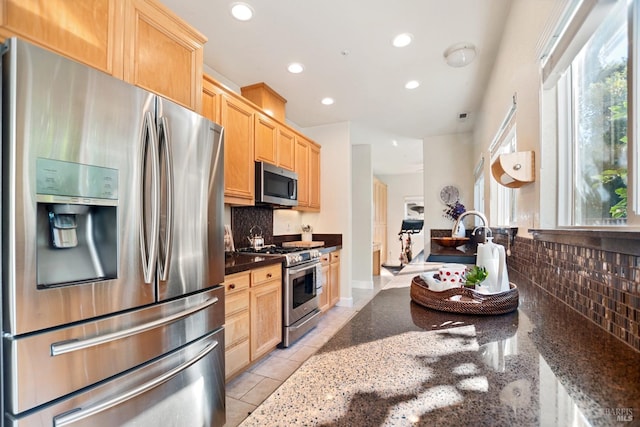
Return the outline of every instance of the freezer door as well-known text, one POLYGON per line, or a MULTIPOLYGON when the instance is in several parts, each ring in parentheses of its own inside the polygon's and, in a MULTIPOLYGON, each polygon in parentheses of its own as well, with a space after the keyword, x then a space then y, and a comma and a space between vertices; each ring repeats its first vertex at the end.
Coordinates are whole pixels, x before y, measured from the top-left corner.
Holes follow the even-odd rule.
POLYGON ((15 427, 69 426, 78 427, 147 426, 179 427, 188 426, 222 426, 225 422, 224 363, 224 329, 219 329, 178 350, 139 368, 100 385, 21 417, 6 416, 4 425, 15 427))
POLYGON ((7 392, 5 410, 15 416, 100 382, 173 351, 220 327, 224 321, 224 287, 219 287, 184 298, 105 318, 19 338, 5 336, 3 344, 5 348, 5 388, 7 392))
POLYGON ((160 161, 160 229, 158 251, 158 299, 163 300, 199 291, 224 282, 223 156, 222 127, 193 112, 166 99, 158 98, 158 137, 160 161))
POLYGON ((12 335, 19 335, 153 303, 155 299, 155 282, 144 284, 142 243, 149 247, 150 241, 143 239, 144 212, 141 192, 146 155, 140 143, 154 133, 155 96, 98 71, 15 39, 9 39, 9 48, 2 56, 3 89, 2 116, 2 204, 3 218, 2 243, 3 330, 12 335), (58 243, 52 236, 53 224, 59 228, 58 243), (56 208, 61 215, 58 221, 50 219, 56 208), (77 240, 67 239, 67 233, 75 233, 77 240), (150 129, 146 124, 150 113, 152 118, 150 129), (94 184, 103 190, 95 193, 94 184))

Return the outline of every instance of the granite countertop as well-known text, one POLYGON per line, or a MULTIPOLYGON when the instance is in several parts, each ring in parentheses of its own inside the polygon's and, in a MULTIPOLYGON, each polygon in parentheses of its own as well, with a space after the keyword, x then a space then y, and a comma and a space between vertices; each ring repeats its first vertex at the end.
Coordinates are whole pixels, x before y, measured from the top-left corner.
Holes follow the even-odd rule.
MULTIPOLYGON (((280 263, 284 262, 284 256, 280 255, 266 254, 253 254, 242 252, 225 252, 225 275, 236 273, 272 264, 280 263)), ((324 241, 324 246, 316 248, 322 253, 327 253, 342 249, 342 239, 341 235, 325 234, 314 234, 314 240, 324 241)), ((290 241, 300 240, 300 235, 292 235, 288 236, 274 236, 274 243, 280 246, 283 242, 290 241)))
POLYGON ((284 256, 278 255, 268 255, 252 254, 233 252, 227 252, 225 255, 225 275, 227 275, 265 266, 284 262, 284 256))
POLYGON ((406 425, 497 426, 640 425, 640 353, 601 329, 521 275, 510 272, 510 279, 519 287, 520 303, 516 312, 498 316, 484 316, 447 313, 425 308, 411 301, 408 287, 383 290, 261 405, 242 425, 267 425, 271 422, 301 425, 406 425))

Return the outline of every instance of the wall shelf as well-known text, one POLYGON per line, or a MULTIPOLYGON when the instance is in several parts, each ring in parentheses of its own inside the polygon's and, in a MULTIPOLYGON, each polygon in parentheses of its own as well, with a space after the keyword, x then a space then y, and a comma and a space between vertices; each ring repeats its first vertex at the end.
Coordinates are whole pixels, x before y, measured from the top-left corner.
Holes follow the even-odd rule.
POLYGON ((493 176, 500 185, 511 188, 518 188, 524 185, 535 181, 535 155, 534 151, 524 151, 502 154, 495 160, 491 166, 491 171, 493 176))

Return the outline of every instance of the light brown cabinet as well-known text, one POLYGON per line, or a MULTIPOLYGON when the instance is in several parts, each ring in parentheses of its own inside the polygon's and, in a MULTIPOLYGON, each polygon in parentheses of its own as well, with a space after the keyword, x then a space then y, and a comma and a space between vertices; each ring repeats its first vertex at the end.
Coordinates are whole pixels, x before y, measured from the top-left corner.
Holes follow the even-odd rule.
POLYGON ((296 135, 295 154, 295 170, 298 175, 298 205, 297 209, 309 211, 320 211, 320 147, 308 139, 300 135, 296 135))
POLYGON ((250 335, 251 347, 251 360, 254 361, 274 349, 282 340, 282 276, 280 263, 251 271, 252 277, 250 292, 250 311, 251 331, 250 335))
POLYGON ((294 133, 285 126, 277 122, 263 113, 257 113, 255 117, 255 160, 268 162, 282 168, 293 171, 295 163, 294 158, 294 151, 295 137, 294 133))
POLYGON ((96 0, 92 1, 80 0, 1 0, 0 5, 0 39, 5 39, 12 36, 18 36, 23 39, 73 59, 122 79, 122 22, 119 7, 121 0, 96 0))
POLYGON ((281 263, 225 276, 225 376, 227 380, 246 369, 249 365, 273 350, 282 341, 282 282, 281 263))
POLYGON ((225 288, 225 376, 227 379, 244 369, 250 362, 250 343, 249 339, 250 333, 249 293, 250 281, 250 273, 249 271, 226 276, 224 284, 225 288))
POLYGON ((221 99, 221 119, 220 123, 224 128, 224 172, 225 182, 224 187, 225 203, 237 205, 254 205, 255 172, 254 161, 254 119, 255 109, 238 98, 224 93, 221 99))
POLYGON ((125 20, 124 29, 124 55, 123 70, 124 80, 170 99, 195 111, 201 112, 201 103, 203 60, 203 49, 206 38, 175 15, 168 9, 155 0, 125 0, 124 13, 125 20))
POLYGON ((203 80, 202 89, 202 115, 212 121, 219 124, 221 123, 221 100, 223 92, 210 77, 205 75, 203 80))
POLYGON ((323 312, 329 309, 329 290, 330 258, 330 254, 324 254, 321 258, 321 267, 322 275, 321 279, 323 283, 323 288, 322 293, 318 297, 319 308, 323 312))
POLYGON ((278 129, 277 146, 277 165, 285 169, 291 170, 295 170, 295 134, 290 130, 284 126, 280 126, 278 129))
POLYGON ((278 124, 272 119, 265 114, 260 112, 255 114, 255 130, 254 157, 256 161, 264 161, 275 165, 277 161, 278 135, 278 124))
POLYGON ((329 306, 332 307, 339 301, 340 297, 340 274, 341 264, 340 259, 341 253, 340 251, 331 252, 331 258, 329 274, 329 306))
POLYGON ((313 210, 320 211, 320 196, 321 192, 320 185, 321 180, 320 169, 320 147, 311 142, 309 154, 309 207, 313 210))
POLYGON ((254 205, 255 161, 264 161, 285 169, 298 172, 298 209, 309 211, 320 211, 321 190, 320 185, 321 147, 303 135, 268 114, 250 101, 224 87, 214 79, 207 75, 203 77, 202 104, 203 115, 223 126, 225 138, 225 203, 233 205, 254 205))
POLYGON ((319 309, 324 312, 334 306, 340 300, 340 261, 341 251, 335 251, 321 255, 322 277, 324 285, 322 294, 319 297, 319 309))
POLYGON ((298 208, 304 208, 309 206, 309 159, 310 143, 304 138, 296 135, 295 156, 295 171, 298 175, 298 208))
POLYGON ((156 0, 0 0, 0 35, 3 39, 14 35, 105 72, 128 82, 164 96, 197 112, 201 112, 201 102, 203 59, 203 48, 206 38, 156 0))

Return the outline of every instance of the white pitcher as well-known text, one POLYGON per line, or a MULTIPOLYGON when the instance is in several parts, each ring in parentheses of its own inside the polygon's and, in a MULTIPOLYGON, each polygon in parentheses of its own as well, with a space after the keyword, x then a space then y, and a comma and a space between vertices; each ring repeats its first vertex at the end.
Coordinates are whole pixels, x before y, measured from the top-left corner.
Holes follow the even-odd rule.
POLYGON ((486 281, 490 292, 495 293, 509 291, 509 282, 506 261, 505 248, 501 245, 493 243, 493 237, 487 237, 487 243, 479 243, 477 249, 477 259, 476 264, 481 267, 485 267, 488 273, 486 281))

